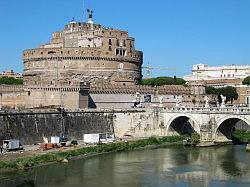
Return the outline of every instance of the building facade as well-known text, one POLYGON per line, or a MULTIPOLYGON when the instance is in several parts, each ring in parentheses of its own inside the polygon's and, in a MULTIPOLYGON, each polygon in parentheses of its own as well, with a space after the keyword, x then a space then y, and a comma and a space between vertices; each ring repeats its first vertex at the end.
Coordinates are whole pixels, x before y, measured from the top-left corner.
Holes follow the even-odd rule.
POLYGON ((141 66, 143 62, 143 52, 135 50, 135 39, 129 36, 127 31, 124 31, 105 27, 101 25, 93 23, 92 15, 89 15, 89 19, 87 23, 72 21, 68 24, 67 24, 63 30, 53 33, 51 41, 47 44, 44 44, 35 49, 28 49, 23 52, 24 72, 24 81, 25 85, 41 85, 45 86, 62 85, 69 85, 80 82, 89 82, 93 84, 121 84, 125 85, 130 84, 137 84, 142 77, 141 70, 141 66))
POLYGON ((0 77, 8 77, 19 78, 23 78, 22 74, 14 72, 13 70, 8 70, 4 71, 0 73, 0 77))
POLYGON ((198 80, 207 80, 226 79, 243 79, 248 76, 250 76, 250 65, 228 65, 213 67, 214 66, 209 66, 205 64, 195 64, 192 69, 192 73, 193 74, 182 77, 187 81, 198 80))
POLYGON ((250 92, 249 86, 245 85, 242 85, 242 81, 247 77, 250 76, 250 65, 231 65, 216 67, 210 67, 204 64, 195 64, 197 65, 193 65, 192 72, 192 73, 193 74, 182 77, 188 82, 189 85, 193 85, 199 83, 205 84, 203 85, 218 88, 230 86, 235 87, 238 94, 238 99, 233 103, 240 105, 245 105, 249 106, 250 102, 250 95, 249 90, 250 92))

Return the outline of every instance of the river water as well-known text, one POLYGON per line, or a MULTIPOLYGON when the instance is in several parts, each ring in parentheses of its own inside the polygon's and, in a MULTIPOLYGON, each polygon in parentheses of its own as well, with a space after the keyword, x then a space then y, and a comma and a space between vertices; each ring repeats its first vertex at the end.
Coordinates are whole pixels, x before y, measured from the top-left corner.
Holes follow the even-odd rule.
POLYGON ((221 187, 250 186, 250 152, 245 152, 245 146, 237 145, 238 146, 228 145, 224 146, 201 148, 189 148, 181 146, 173 146, 162 148, 147 150, 140 150, 117 153, 113 153, 105 154, 79 160, 71 161, 68 163, 60 163, 36 168, 25 171, 20 171, 16 173, 0 174, 1 177, 0 186, 36 186, 40 187, 44 186, 59 187, 90 186, 99 187, 115 187, 124 186, 128 187, 145 186, 195 186, 199 187, 204 186, 219 186, 221 187))

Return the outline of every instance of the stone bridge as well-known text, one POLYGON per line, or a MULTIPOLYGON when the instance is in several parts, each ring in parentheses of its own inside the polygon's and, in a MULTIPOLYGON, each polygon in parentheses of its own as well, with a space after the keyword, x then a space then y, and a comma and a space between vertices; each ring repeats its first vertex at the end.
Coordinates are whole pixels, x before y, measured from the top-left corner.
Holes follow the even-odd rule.
POLYGON ((166 132, 165 130, 166 135, 183 134, 190 134, 195 131, 200 134, 201 138, 201 142, 211 142, 216 143, 227 142, 231 141, 232 132, 234 131, 235 127, 240 128, 246 129, 250 129, 250 108, 238 108, 232 107, 228 108, 226 107, 224 108, 181 108, 163 109, 162 113, 163 117, 163 122, 166 132))

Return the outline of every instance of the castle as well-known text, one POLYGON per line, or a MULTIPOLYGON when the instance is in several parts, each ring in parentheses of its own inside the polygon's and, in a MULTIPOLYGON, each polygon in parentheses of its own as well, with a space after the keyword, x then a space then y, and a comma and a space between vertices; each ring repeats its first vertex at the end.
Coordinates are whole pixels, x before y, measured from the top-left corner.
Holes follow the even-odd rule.
POLYGON ((143 62, 143 52, 135 50, 135 39, 129 36, 127 31, 117 30, 118 29, 107 28, 93 22, 93 12, 88 10, 89 14, 87 23, 72 21, 61 31, 53 33, 50 43, 41 45, 39 48, 26 50, 23 52, 24 72, 24 79, 25 85, 53 86, 54 85, 73 85, 80 82, 89 82, 92 84, 116 84, 129 85, 138 84, 138 83, 142 77, 141 70, 141 66, 143 62))
POLYGON ((129 36, 127 31, 107 28, 93 22, 93 11, 88 11, 88 19, 87 23, 72 21, 61 31, 53 33, 51 41, 47 44, 43 44, 39 48, 24 50, 23 55, 24 71, 23 75, 24 81, 24 85, 20 86, 4 86, 0 85, 0 99, 1 107, 20 108, 55 108, 62 107, 71 110, 87 108, 131 108, 136 103, 141 103, 143 107, 149 107, 153 105, 161 103, 165 106, 175 106, 177 101, 187 106, 193 105, 194 100, 198 106, 202 106, 204 101, 203 96, 205 89, 204 85, 194 84, 189 87, 174 85, 156 87, 137 85, 143 76, 141 71, 143 60, 143 52, 135 50, 135 39, 129 36))

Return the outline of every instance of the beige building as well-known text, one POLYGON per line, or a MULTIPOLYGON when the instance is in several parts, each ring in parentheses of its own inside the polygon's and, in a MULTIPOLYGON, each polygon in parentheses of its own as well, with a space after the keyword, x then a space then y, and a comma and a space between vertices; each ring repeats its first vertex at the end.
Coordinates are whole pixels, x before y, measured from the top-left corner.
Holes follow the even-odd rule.
POLYGON ((93 16, 91 12, 87 23, 72 21, 65 26, 65 28, 60 31, 53 33, 51 41, 47 44, 43 44, 39 47, 35 49, 28 49, 23 52, 24 70, 24 79, 25 85, 51 86, 56 85, 70 85, 81 82, 89 82, 93 84, 137 84, 142 76, 141 71, 141 67, 143 60, 143 52, 135 50, 135 39, 129 36, 128 32, 102 26, 102 25, 93 23, 93 16))
POLYGON ((14 72, 13 70, 5 70, 7 71, 2 71, 4 72, 0 73, 0 77, 7 77, 22 78, 23 77, 22 74, 14 72))
POLYGON ((205 64, 194 64, 192 68, 192 73, 193 74, 182 77, 187 81, 202 80, 209 80, 228 79, 226 80, 233 79, 244 79, 245 77, 250 76, 250 65, 234 65, 214 66, 209 66, 205 64))
POLYGON ((237 103, 240 104, 241 104, 245 105, 250 106, 250 87, 246 85, 242 85, 236 88, 237 89, 238 97, 237 103))
POLYGON ((250 66, 248 65, 230 65, 214 67, 210 67, 204 64, 195 64, 197 65, 193 65, 192 71, 192 75, 188 75, 183 77, 188 83, 189 85, 202 84, 205 86, 211 86, 217 88, 229 86, 235 87, 237 91, 238 95, 238 99, 234 102, 235 104, 244 105, 249 105, 250 101, 249 92, 249 87, 245 85, 242 85, 242 81, 248 76, 250 76, 250 66))

